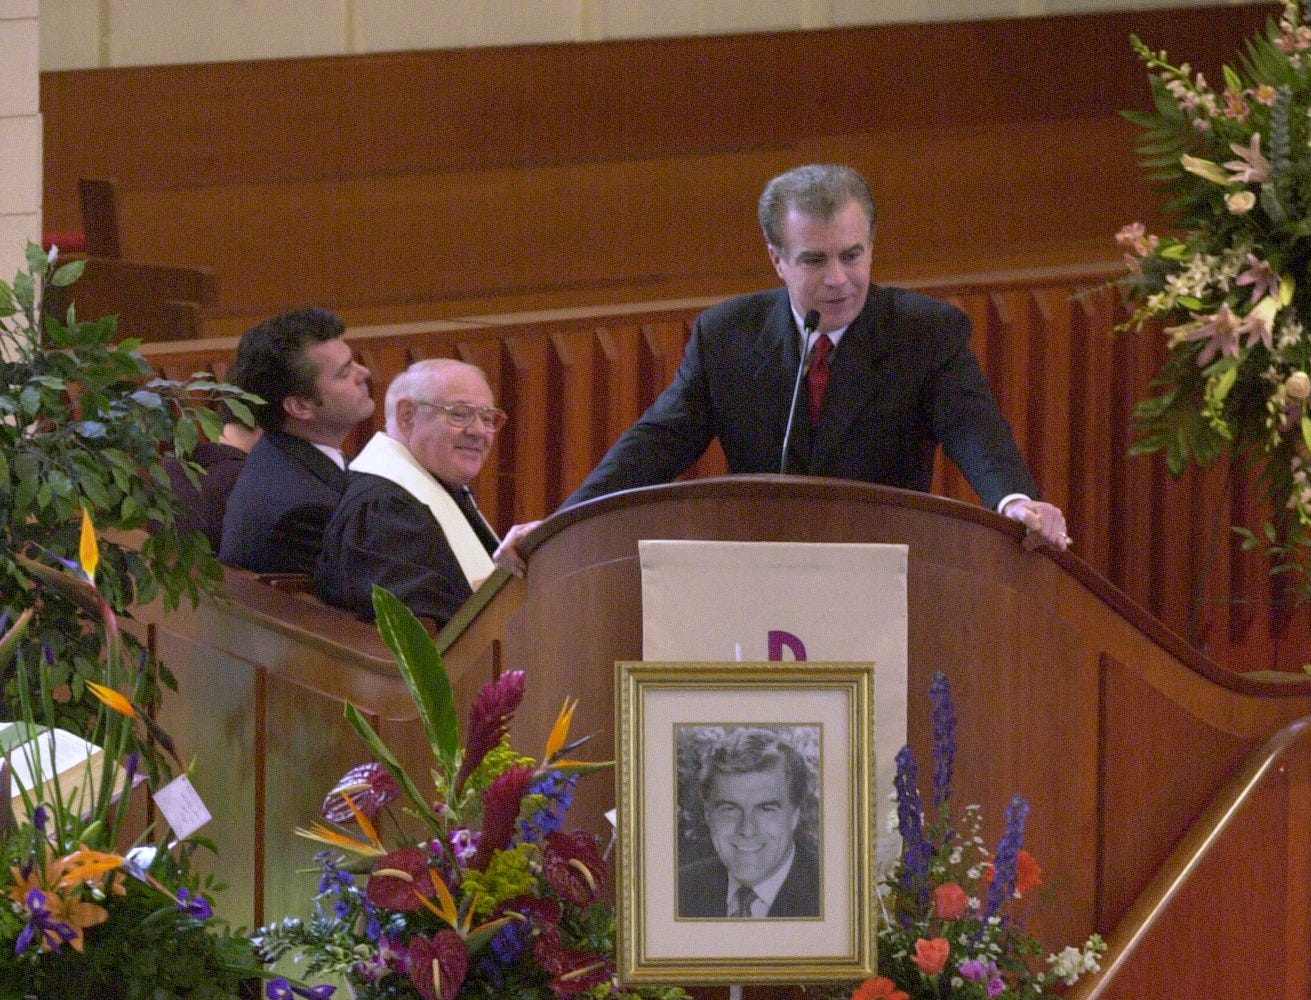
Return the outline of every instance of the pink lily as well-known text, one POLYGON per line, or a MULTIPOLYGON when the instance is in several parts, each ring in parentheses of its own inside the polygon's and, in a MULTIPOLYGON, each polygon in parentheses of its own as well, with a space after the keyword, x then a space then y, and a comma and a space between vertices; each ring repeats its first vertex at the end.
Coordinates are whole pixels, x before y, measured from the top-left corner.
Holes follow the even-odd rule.
POLYGON ((1230 182, 1237 182, 1263 184, 1270 179, 1270 164, 1262 154, 1260 148, 1260 133, 1254 132, 1247 147, 1237 143, 1231 143, 1230 148, 1240 159, 1228 161, 1223 166, 1231 172, 1230 182))
POLYGON ((1240 352, 1239 343, 1240 320, 1224 302, 1215 313, 1208 316, 1193 315, 1192 322, 1166 329, 1172 346, 1185 341, 1208 341, 1196 358, 1199 367, 1207 366, 1217 355, 1237 357, 1240 352))
POLYGON ((1247 255, 1248 267, 1236 277, 1236 284, 1240 286, 1252 285, 1250 304, 1254 304, 1264 296, 1277 296, 1279 289, 1279 277, 1268 262, 1258 258, 1250 251, 1247 255))

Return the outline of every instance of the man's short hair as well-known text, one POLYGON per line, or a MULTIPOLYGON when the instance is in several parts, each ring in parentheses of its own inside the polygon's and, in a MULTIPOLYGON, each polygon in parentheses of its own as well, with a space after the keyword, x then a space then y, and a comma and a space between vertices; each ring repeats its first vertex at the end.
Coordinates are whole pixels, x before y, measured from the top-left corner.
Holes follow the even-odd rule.
POLYGON ((698 784, 703 804, 710 805, 711 783, 717 775, 756 773, 771 770, 780 764, 783 768, 791 806, 800 808, 806 801, 808 789, 808 770, 804 760, 794 746, 776 732, 768 729, 743 727, 733 730, 707 749, 702 759, 698 784))
POLYGON ((248 329, 240 338, 229 380, 263 399, 265 404, 253 406, 256 422, 268 432, 282 429, 286 415, 282 402, 289 396, 298 396, 318 401, 316 366, 305 357, 306 349, 316 344, 338 339, 344 332, 344 325, 341 319, 328 310, 313 307, 288 311, 270 318, 248 329))
POLYGON ((771 179, 764 188, 758 204, 758 218, 768 244, 776 249, 783 249, 783 221, 788 211, 794 209, 810 217, 825 221, 832 219, 849 201, 855 200, 868 216, 872 233, 876 218, 875 202, 865 178, 853 168, 839 164, 808 164, 791 169, 771 179))

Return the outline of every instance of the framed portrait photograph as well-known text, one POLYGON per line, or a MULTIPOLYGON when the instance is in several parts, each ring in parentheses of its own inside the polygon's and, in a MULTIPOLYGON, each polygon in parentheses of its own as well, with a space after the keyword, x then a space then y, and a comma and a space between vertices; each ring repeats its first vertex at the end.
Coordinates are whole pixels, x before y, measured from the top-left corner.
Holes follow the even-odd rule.
POLYGON ((624 662, 616 663, 618 827, 618 966, 621 982, 702 985, 850 981, 874 974, 877 903, 874 892, 873 663, 800 662, 624 662))

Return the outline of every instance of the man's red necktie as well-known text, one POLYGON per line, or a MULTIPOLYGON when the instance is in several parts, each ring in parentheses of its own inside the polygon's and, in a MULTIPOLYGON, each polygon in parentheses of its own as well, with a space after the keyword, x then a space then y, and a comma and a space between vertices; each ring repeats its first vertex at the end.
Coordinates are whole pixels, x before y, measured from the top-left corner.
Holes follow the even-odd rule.
POLYGON ((813 347, 811 362, 807 378, 810 423, 812 427, 817 426, 829 375, 829 353, 833 345, 827 334, 820 334, 813 347))

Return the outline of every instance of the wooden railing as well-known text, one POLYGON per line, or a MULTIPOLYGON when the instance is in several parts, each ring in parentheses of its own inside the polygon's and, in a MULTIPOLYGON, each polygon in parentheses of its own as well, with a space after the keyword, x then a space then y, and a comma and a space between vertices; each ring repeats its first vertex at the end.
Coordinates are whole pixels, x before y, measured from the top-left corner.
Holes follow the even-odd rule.
MULTIPOLYGON (((1284 599, 1258 556, 1241 551, 1230 527, 1262 523, 1261 499, 1237 475, 1227 489, 1227 470, 1191 471, 1174 481, 1159 460, 1127 456, 1134 434, 1129 413, 1161 360, 1164 339, 1150 334, 1116 335, 1113 330, 1121 315, 1111 264, 1086 267, 979 275, 920 285, 919 290, 951 300, 967 312, 974 324, 973 344, 1045 497, 1067 511, 1077 554, 1200 651, 1235 670, 1298 670, 1311 648, 1309 613, 1284 599)), ((477 363, 487 372, 498 402, 512 415, 476 484, 481 504, 498 529, 550 513, 572 491, 621 431, 641 413, 673 376, 692 319, 712 299, 694 299, 350 329, 347 335, 374 374, 376 397, 410 360, 446 355, 477 363)), ((202 368, 222 375, 233 353, 234 337, 192 343, 148 345, 147 357, 166 374, 180 376, 202 368)), ((975 499, 954 466, 940 459, 933 492, 959 499, 975 499)), ((689 474, 710 476, 726 469, 715 445, 689 474)), ((382 422, 380 405, 370 427, 356 434, 356 447, 382 422)))

